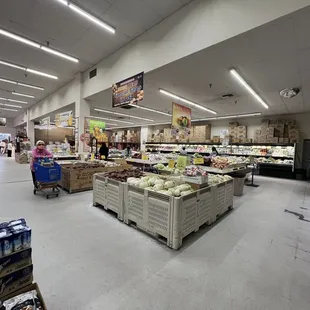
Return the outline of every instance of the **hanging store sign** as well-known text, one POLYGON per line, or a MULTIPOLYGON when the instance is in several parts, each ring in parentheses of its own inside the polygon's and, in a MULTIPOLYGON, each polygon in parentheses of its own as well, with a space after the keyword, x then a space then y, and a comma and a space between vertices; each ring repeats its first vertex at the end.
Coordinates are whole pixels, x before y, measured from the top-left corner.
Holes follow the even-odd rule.
POLYGON ((177 136, 181 129, 183 129, 185 133, 187 136, 190 134, 191 120, 191 109, 185 106, 179 104, 173 103, 172 104, 172 129, 171 134, 173 135, 174 132, 177 136))
POLYGON ((138 74, 127 79, 112 85, 112 107, 119 107, 130 104, 136 104, 144 99, 144 92, 143 88, 144 80, 144 72, 138 74))
POLYGON ((0 118, 0 126, 6 126, 7 121, 6 118, 0 118))
POLYGON ((55 119, 55 123, 57 127, 69 127, 73 126, 73 111, 67 111, 65 112, 64 112, 56 114, 55 119))

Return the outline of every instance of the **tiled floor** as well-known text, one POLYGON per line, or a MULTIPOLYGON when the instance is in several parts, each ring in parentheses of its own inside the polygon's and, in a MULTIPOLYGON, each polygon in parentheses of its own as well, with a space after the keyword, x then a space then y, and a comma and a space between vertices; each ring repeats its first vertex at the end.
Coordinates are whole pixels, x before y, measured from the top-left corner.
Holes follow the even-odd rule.
POLYGON ((25 217, 33 230, 33 250, 35 277, 45 297, 49 310, 68 309, 84 310, 91 309, 123 310, 148 309, 166 310, 170 309, 263 310, 309 310, 310 298, 310 222, 300 220, 294 215, 283 211, 287 209, 303 214, 310 221, 310 185, 305 182, 256 177, 259 188, 246 188, 244 196, 240 198, 235 198, 235 210, 211 228, 207 228, 189 237, 180 251, 172 251, 141 233, 117 221, 114 217, 99 209, 92 207, 92 192, 69 195, 63 192, 59 198, 47 200, 43 197, 33 195, 30 172, 28 165, 18 165, 12 160, 0 158, 0 220, 25 217))

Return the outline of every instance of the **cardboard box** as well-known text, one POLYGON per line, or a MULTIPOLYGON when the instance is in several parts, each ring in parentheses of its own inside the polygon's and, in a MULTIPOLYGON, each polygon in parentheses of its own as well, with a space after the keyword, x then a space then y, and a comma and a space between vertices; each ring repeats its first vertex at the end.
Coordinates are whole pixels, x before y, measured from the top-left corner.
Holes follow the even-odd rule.
POLYGON ((1 278, 11 273, 28 266, 32 265, 32 258, 31 253, 32 255, 32 249, 30 248, 25 250, 11 254, 11 255, 0 258, 0 278, 1 278))
POLYGON ((299 143, 300 142, 299 138, 293 139, 290 138, 289 141, 289 143, 299 143))
POLYGON ((273 127, 268 127, 266 130, 266 135, 272 136, 273 137, 275 132, 275 128, 273 127))
POLYGON ((269 127, 275 127, 273 126, 277 124, 277 120, 269 120, 269 127))
POLYGON ((285 120, 281 119, 283 120, 279 119, 277 120, 277 124, 281 125, 285 125, 287 122, 287 120, 285 120))
POLYGON ((284 144, 288 144, 289 142, 289 138, 279 138, 279 143, 284 144))
POLYGON ((247 143, 247 139, 245 138, 241 138, 240 140, 239 138, 239 143, 247 143))
POLYGON ((286 123, 286 125, 291 126, 296 126, 296 120, 287 120, 286 123))
POLYGON ((268 119, 263 119, 261 122, 261 126, 264 127, 264 126, 268 127, 269 125, 270 120, 268 119))
POLYGON ((11 293, 15 292, 24 287, 31 284, 33 280, 33 264, 22 269, 20 269, 16 271, 1 278, 0 279, 0 300, 7 295, 11 294, 11 293))
POLYGON ((36 284, 38 283, 33 283, 13 293, 6 296, 2 299, 1 298, 1 302, 3 302, 12 298, 19 295, 24 294, 31 291, 35 290, 40 301, 42 309, 45 310, 47 310, 47 308, 44 300, 38 285, 36 284))
POLYGON ((199 184, 208 184, 208 175, 204 176, 183 176, 183 180, 188 183, 199 184))
POLYGON ((232 141, 232 143, 240 143, 240 140, 236 138, 233 138, 232 141))
POLYGON ((279 143, 279 138, 275 137, 274 136, 272 144, 273 143, 279 143))

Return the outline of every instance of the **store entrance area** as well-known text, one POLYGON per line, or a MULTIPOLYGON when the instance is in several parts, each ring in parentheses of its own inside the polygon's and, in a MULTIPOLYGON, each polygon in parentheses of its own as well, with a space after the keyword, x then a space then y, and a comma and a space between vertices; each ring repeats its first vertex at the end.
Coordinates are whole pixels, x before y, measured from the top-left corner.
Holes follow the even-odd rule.
POLYGON ((234 210, 214 225, 203 228, 198 232, 186 238, 180 251, 174 251, 138 231, 115 220, 115 215, 101 210, 92 206, 92 192, 77 193, 73 195, 62 193, 57 201, 41 199, 33 195, 29 165, 18 165, 11 159, 1 157, 0 162, 0 220, 5 221, 14 218, 26 218, 33 231, 33 260, 36 267, 34 276, 42 288, 42 293, 50 309, 58 309, 60 304, 63 309, 83 310, 88 309, 124 309, 128 310, 145 309, 268 309, 276 310, 309 309, 310 249, 310 184, 302 181, 257 177, 255 181, 261 186, 257 188, 245 187, 245 195, 234 198, 234 210), (302 212, 305 216, 302 221, 295 215, 302 212))

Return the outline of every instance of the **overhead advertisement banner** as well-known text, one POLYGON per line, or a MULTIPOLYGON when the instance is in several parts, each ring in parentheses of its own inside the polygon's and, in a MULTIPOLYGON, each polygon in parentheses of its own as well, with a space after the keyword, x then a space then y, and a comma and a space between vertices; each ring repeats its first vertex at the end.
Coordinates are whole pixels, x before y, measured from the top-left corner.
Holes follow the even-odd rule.
POLYGON ((108 142, 108 137, 105 132, 106 125, 105 122, 101 121, 93 120, 89 120, 89 130, 91 135, 96 138, 98 143, 107 142, 108 142))
POLYGON ((65 112, 64 112, 56 114, 55 119, 55 123, 57 127, 69 127, 73 126, 73 111, 67 111, 65 112))
POLYGON ((0 126, 6 126, 6 122, 7 122, 6 118, 0 118, 0 126))
POLYGON ((190 134, 191 120, 191 109, 185 106, 179 104, 173 103, 172 110, 172 135, 178 135, 181 129, 184 130, 186 135, 190 134))
POLYGON ((40 126, 49 127, 50 125, 50 117, 47 117, 40 120, 40 126))
POLYGON ((144 90, 143 86, 144 82, 144 72, 138 74, 127 79, 112 85, 112 107, 119 107, 130 104, 136 104, 144 99, 144 90))

